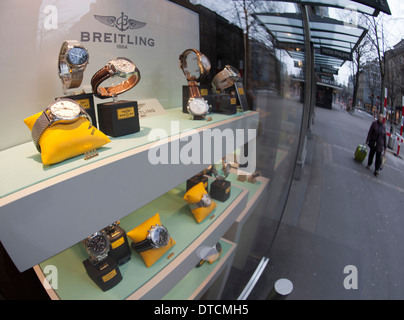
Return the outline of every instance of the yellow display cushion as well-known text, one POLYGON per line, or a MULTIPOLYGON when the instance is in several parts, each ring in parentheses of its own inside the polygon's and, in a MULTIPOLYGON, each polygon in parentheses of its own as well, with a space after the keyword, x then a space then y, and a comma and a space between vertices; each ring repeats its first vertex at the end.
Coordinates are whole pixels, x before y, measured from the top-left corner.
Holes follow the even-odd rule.
MULTIPOLYGON (((72 123, 56 123, 46 129, 42 134, 39 140, 39 144, 41 148, 41 155, 42 163, 46 165, 54 164, 73 157, 80 155, 98 148, 110 142, 110 140, 106 135, 90 124, 90 123, 86 118, 81 118, 72 123)), ((40 112, 25 119, 24 122, 31 131, 36 121, 43 112, 40 112)))
MULTIPOLYGON (((159 212, 152 217, 147 220, 127 233, 128 237, 135 243, 142 241, 146 239, 148 234, 151 227, 157 224, 161 225, 160 217, 159 212)), ((141 256, 145 264, 149 268, 158 260, 170 249, 176 244, 175 240, 171 236, 167 245, 163 247, 150 249, 139 253, 141 256)))
MULTIPOLYGON (((185 194, 184 196, 184 200, 189 204, 194 204, 198 202, 202 199, 203 194, 208 194, 204 187, 202 182, 201 182, 196 185, 188 190, 185 194)), ((210 207, 200 207, 195 209, 191 209, 191 211, 195 219, 198 223, 200 223, 209 216, 212 211, 216 208, 217 205, 212 199, 210 207)))

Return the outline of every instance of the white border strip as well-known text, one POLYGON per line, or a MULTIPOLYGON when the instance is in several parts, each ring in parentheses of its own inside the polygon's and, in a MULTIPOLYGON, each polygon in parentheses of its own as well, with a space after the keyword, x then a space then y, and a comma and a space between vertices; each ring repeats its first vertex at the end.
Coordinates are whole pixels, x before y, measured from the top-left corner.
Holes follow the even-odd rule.
POLYGON ((269 261, 269 258, 263 257, 260 262, 254 273, 250 279, 246 286, 240 295, 237 299, 238 300, 246 300, 255 286, 261 276, 269 261))

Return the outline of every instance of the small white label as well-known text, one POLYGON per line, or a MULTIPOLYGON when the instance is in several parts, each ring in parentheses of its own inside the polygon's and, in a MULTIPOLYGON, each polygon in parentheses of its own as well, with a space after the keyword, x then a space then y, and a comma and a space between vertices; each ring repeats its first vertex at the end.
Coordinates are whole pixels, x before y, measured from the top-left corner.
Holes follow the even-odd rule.
POLYGON ((165 114, 165 110, 163 107, 156 98, 152 98, 150 99, 139 100, 138 103, 139 118, 151 117, 165 114))

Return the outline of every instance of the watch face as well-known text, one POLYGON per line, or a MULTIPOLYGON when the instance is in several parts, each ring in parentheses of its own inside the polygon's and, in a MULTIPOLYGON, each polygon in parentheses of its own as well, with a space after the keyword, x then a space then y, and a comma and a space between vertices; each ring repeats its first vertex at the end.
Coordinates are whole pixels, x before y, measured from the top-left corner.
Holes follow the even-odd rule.
POLYGON ((121 72, 126 73, 133 73, 135 70, 135 66, 133 62, 128 59, 124 58, 118 58, 112 62, 116 69, 121 72))
POLYGON ((75 65, 81 65, 87 62, 88 58, 88 54, 86 50, 84 48, 80 47, 75 47, 69 50, 67 58, 69 62, 75 65))
POLYGON ((204 55, 202 55, 200 60, 201 62, 201 63, 206 71, 209 71, 211 67, 211 64, 208 58, 204 55))
POLYGON ((241 76, 238 70, 232 66, 228 65, 227 64, 226 68, 229 72, 230 76, 234 77, 235 78, 240 78, 241 76))
POLYGON ((202 98, 191 98, 188 103, 188 108, 190 113, 193 115, 201 116, 207 114, 209 109, 209 107, 206 101, 202 98))
POLYGON ((50 110, 52 114, 59 118, 66 119, 73 119, 77 117, 80 113, 81 109, 78 103, 72 100, 68 99, 60 99, 54 103, 50 106, 50 110))
POLYGON ((103 235, 99 234, 90 238, 88 245, 90 251, 95 255, 104 253, 107 249, 109 244, 108 243, 107 238, 103 235))
POLYGON ((211 205, 212 201, 211 197, 209 196, 211 195, 205 194, 202 197, 201 202, 202 200, 202 205, 205 207, 209 207, 211 205))
POLYGON ((151 228, 149 236, 153 246, 157 248, 162 247, 168 244, 169 238, 168 230, 163 226, 160 225, 156 225, 151 228))

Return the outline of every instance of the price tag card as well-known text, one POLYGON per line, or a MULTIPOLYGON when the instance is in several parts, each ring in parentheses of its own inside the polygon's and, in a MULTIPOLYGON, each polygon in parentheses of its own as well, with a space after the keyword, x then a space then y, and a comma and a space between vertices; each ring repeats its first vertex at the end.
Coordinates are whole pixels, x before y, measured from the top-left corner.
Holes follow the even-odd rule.
POLYGON ((139 117, 142 118, 156 116, 165 114, 165 110, 158 100, 154 98, 149 99, 139 100, 138 103, 139 117))

